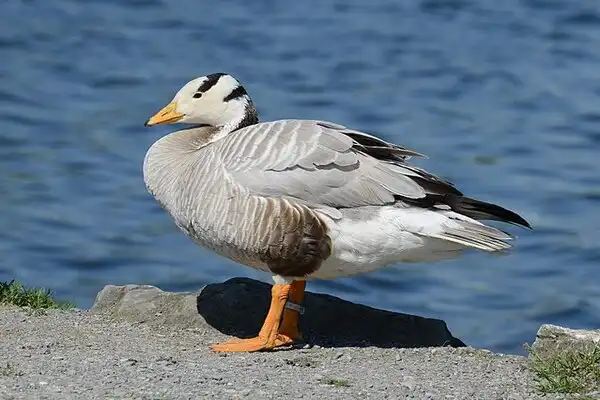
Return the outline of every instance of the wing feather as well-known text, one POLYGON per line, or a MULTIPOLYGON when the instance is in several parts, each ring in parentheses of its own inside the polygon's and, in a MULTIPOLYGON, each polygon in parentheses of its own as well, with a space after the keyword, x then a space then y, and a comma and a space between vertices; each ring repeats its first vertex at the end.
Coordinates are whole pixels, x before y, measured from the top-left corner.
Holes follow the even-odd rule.
POLYGON ((499 206, 466 197, 450 183, 418 167, 407 163, 408 158, 420 154, 385 141, 371 135, 328 122, 304 120, 282 120, 256 124, 236 131, 215 143, 214 149, 222 161, 222 167, 227 177, 248 192, 256 195, 289 198, 315 208, 326 210, 331 215, 340 215, 336 209, 393 204, 453 211, 475 220, 494 219, 529 227, 528 223, 520 216, 499 206))
POLYGON ((387 146, 394 153, 394 146, 369 135, 347 129, 340 125, 318 121, 294 120, 285 120, 258 124, 239 130, 220 141, 218 151, 222 154, 239 153, 235 156, 223 157, 223 165, 230 177, 252 193, 270 196, 290 196, 310 203, 339 208, 389 204, 396 202, 398 197, 417 199, 425 197, 426 191, 411 176, 421 176, 411 168, 396 167, 388 161, 378 159, 368 154, 368 149, 354 138, 361 134, 377 147, 387 146))

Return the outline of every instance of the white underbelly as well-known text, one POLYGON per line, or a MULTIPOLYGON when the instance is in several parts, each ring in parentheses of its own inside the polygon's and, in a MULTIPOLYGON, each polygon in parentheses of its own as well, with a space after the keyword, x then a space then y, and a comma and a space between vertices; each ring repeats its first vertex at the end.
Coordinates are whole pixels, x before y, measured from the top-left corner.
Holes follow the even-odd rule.
POLYGON ((416 262, 441 260, 458 257, 465 246, 419 234, 421 232, 440 229, 436 224, 440 220, 438 215, 429 215, 433 218, 428 219, 426 215, 431 212, 417 212, 413 209, 407 209, 392 207, 385 207, 370 215, 369 219, 360 218, 352 219, 346 218, 336 221, 326 218, 332 242, 332 254, 310 278, 317 278, 324 279, 368 273, 396 262, 416 262))

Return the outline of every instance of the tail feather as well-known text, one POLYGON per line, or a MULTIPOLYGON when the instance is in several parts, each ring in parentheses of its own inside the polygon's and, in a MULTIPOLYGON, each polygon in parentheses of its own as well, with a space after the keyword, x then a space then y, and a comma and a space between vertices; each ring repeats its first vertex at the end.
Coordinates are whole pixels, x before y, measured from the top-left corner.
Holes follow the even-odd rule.
POLYGON ((430 195, 428 200, 432 202, 436 208, 440 205, 446 205, 446 209, 440 209, 437 211, 448 219, 446 223, 442 223, 438 231, 419 232, 420 235, 427 236, 455 243, 464 246, 490 252, 504 251, 512 246, 507 242, 514 238, 509 234, 494 227, 483 224, 480 220, 496 220, 521 226, 532 229, 530 224, 523 218, 517 214, 500 206, 463 196, 451 194, 443 195, 430 195))
POLYGON ((444 225, 441 231, 433 233, 427 233, 428 236, 460 244, 469 247, 490 252, 495 252, 509 249, 512 246, 506 242, 514 238, 507 233, 493 227, 488 226, 463 216, 459 218, 454 212, 449 212, 445 215, 453 222, 444 225))
POLYGON ((427 236, 451 242, 459 244, 463 246, 480 250, 490 252, 496 252, 509 249, 511 245, 501 240, 488 237, 466 237, 463 232, 456 232, 454 233, 446 232, 431 234, 427 234, 427 236))

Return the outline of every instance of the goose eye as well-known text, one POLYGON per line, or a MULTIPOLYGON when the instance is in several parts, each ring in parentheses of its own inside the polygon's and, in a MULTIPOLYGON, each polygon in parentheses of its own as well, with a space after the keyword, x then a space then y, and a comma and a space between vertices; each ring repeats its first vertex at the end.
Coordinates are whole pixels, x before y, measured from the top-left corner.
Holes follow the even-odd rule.
POLYGON ((194 94, 193 97, 194 98, 198 98, 202 97, 202 93, 198 92, 194 94))

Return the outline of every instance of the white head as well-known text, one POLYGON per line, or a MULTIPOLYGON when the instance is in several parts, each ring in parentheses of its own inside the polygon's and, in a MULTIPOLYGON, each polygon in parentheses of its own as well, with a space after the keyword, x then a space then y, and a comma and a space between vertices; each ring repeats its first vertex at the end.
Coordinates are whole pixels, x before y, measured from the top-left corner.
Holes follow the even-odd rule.
POLYGON ((185 84, 176 94, 171 102, 147 121, 146 126, 160 124, 183 123, 212 125, 228 131, 232 131, 258 122, 256 110, 244 87, 234 78, 230 75, 222 73, 216 73, 197 78, 185 84))

